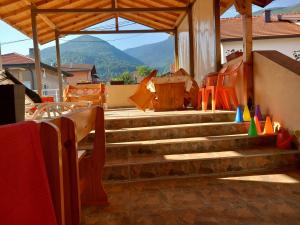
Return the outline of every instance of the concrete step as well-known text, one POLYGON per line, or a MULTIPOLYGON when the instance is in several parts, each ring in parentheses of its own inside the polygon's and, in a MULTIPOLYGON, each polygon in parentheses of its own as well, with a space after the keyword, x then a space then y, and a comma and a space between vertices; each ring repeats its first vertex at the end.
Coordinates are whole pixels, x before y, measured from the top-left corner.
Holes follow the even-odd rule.
MULTIPOLYGON (((174 139, 180 138, 199 137, 208 136, 227 135, 245 133, 247 132, 249 127, 249 123, 222 122, 212 122, 208 123, 181 124, 174 125, 156 126, 146 127, 142 127, 126 128, 115 130, 106 130, 106 143, 125 142, 151 140, 174 139)), ((93 134, 89 134, 91 135, 90 139, 93 140, 93 134)))
POLYGON ((235 116, 235 112, 229 111, 218 111, 214 113, 210 111, 205 112, 192 110, 188 110, 186 111, 159 112, 146 112, 142 114, 140 112, 137 114, 118 114, 114 115, 113 111, 106 112, 105 117, 105 123, 106 129, 110 130, 126 128, 142 127, 155 126, 172 125, 181 124, 206 123, 211 122, 227 122, 234 121, 235 116))
MULTIPOLYGON (((130 142, 108 143, 106 146, 107 158, 106 156, 107 161, 120 160, 128 160, 128 156, 155 156, 173 154, 198 153, 204 152, 225 151, 229 150, 236 149, 252 148, 260 146, 265 147, 273 147, 275 143, 275 135, 267 135, 255 137, 250 137, 246 134, 236 134, 234 135, 226 135, 214 136, 200 137, 186 138, 170 139, 158 140, 136 141, 130 142)), ((88 150, 92 150, 92 142, 82 142, 79 146, 80 149, 88 150)))
POLYGON ((158 179, 162 179, 180 177, 203 176, 218 175, 222 175, 234 173, 242 173, 254 171, 271 171, 275 169, 289 168, 293 168, 297 166, 299 162, 299 150, 280 150, 273 148, 260 148, 258 149, 236 150, 216 152, 182 154, 162 155, 158 156, 138 157, 131 156, 128 160, 107 162, 104 173, 103 178, 106 182, 119 182, 158 179))

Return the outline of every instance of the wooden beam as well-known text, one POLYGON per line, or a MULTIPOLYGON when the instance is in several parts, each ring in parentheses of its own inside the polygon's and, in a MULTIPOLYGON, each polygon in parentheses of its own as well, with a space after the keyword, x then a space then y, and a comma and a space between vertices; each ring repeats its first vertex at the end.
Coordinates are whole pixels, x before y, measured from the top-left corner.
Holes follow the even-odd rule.
POLYGON ((128 30, 110 31, 87 31, 89 30, 83 31, 67 31, 62 30, 61 29, 60 34, 65 35, 76 35, 93 34, 124 34, 141 33, 164 33, 162 32, 169 33, 173 33, 176 31, 173 29, 163 29, 161 30, 128 30))
MULTIPOLYGON (((119 29, 119 23, 118 19, 119 15, 117 12, 115 15, 115 30, 118 31, 119 29)), ((112 0, 112 8, 118 8, 118 4, 117 0, 112 0)))
POLYGON ((193 15, 193 10, 192 12, 193 7, 191 4, 188 9, 188 15, 189 33, 189 46, 190 64, 190 75, 193 77, 195 77, 194 58, 194 38, 193 15))
POLYGON ((37 29, 37 24, 36 22, 37 16, 31 9, 31 14, 32 32, 33 44, 34 48, 35 64, 35 73, 37 85, 37 90, 39 95, 42 97, 42 79, 41 72, 40 57, 40 53, 38 44, 37 29))
MULTIPOLYGON (((252 33, 252 1, 250 0, 243 0, 241 4, 240 5, 244 4, 245 8, 240 11, 245 13, 242 15, 243 31, 243 50, 244 72, 244 102, 250 103, 250 102, 254 103, 253 75, 253 71, 252 66, 253 66, 252 57, 253 44, 252 33)), ((235 0, 238 1, 242 1, 240 0, 235 0)))
POLYGON ((34 12, 38 14, 58 14, 62 13, 64 14, 71 13, 147 13, 152 12, 150 13, 159 12, 183 12, 188 10, 188 8, 186 7, 168 7, 156 8, 152 7, 154 8, 83 8, 79 9, 75 8, 71 9, 72 8, 65 9, 67 8, 61 9, 35 9, 34 12))
MULTIPOLYGON (((39 15, 39 16, 47 25, 53 29, 56 29, 56 25, 45 15, 39 15)), ((33 1, 29 0, 22 0, 25 4, 33 8, 34 8, 35 11, 36 7, 36 6, 33 1)))
POLYGON ((175 69, 176 71, 179 70, 179 48, 178 44, 179 45, 178 35, 178 31, 176 28, 174 36, 175 41, 174 43, 175 47, 174 45, 175 53, 174 51, 175 56, 174 54, 175 62, 174 62, 175 64, 175 69))
POLYGON ((216 68, 218 72, 221 68, 221 38, 220 21, 220 0, 214 0, 214 12, 215 30, 215 41, 216 47, 215 52, 216 62, 216 68))
POLYGON ((59 87, 59 98, 60 102, 63 102, 63 79, 61 67, 61 59, 60 48, 59 37, 59 33, 56 29, 55 31, 55 36, 56 52, 56 60, 57 72, 59 87))

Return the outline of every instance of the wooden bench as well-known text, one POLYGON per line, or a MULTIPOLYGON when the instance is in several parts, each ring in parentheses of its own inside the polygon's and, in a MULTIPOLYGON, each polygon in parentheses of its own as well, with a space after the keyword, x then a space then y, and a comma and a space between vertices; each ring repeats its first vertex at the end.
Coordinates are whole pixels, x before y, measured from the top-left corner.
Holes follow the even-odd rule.
POLYGON ((105 85, 103 84, 82 84, 78 85, 69 85, 65 88, 64 93, 64 101, 67 102, 77 102, 88 101, 95 105, 101 105, 106 102, 105 97, 105 85))
POLYGON ((45 157, 50 184, 50 188, 53 196, 56 214, 62 225, 79 225, 81 221, 81 205, 108 205, 107 195, 104 190, 101 179, 105 160, 105 141, 104 118, 104 110, 100 107, 91 107, 91 108, 68 114, 53 120, 41 123, 41 137, 42 143, 45 153, 45 157), (88 155, 86 151, 78 151, 77 146, 79 141, 86 137, 92 130, 95 130, 95 137, 92 152, 88 155))

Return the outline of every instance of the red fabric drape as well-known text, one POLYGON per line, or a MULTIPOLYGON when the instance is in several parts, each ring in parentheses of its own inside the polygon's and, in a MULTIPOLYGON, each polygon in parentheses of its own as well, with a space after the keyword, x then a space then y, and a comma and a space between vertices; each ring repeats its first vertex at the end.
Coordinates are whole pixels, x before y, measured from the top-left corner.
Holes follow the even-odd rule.
POLYGON ((33 122, 25 122, 11 125, 0 126, 0 224, 7 225, 57 225, 53 208, 43 156, 38 128, 37 124, 33 122))

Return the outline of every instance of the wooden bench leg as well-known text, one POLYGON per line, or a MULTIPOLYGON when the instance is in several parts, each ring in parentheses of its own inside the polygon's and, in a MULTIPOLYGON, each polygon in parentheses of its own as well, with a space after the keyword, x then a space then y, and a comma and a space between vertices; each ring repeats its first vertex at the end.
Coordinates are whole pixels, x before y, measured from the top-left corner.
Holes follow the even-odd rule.
POLYGON ((80 162, 79 169, 80 173, 81 199, 81 204, 85 206, 107 206, 108 204, 108 199, 102 183, 102 173, 103 167, 102 169, 98 162, 94 162, 93 158, 89 157, 84 157, 80 162))

